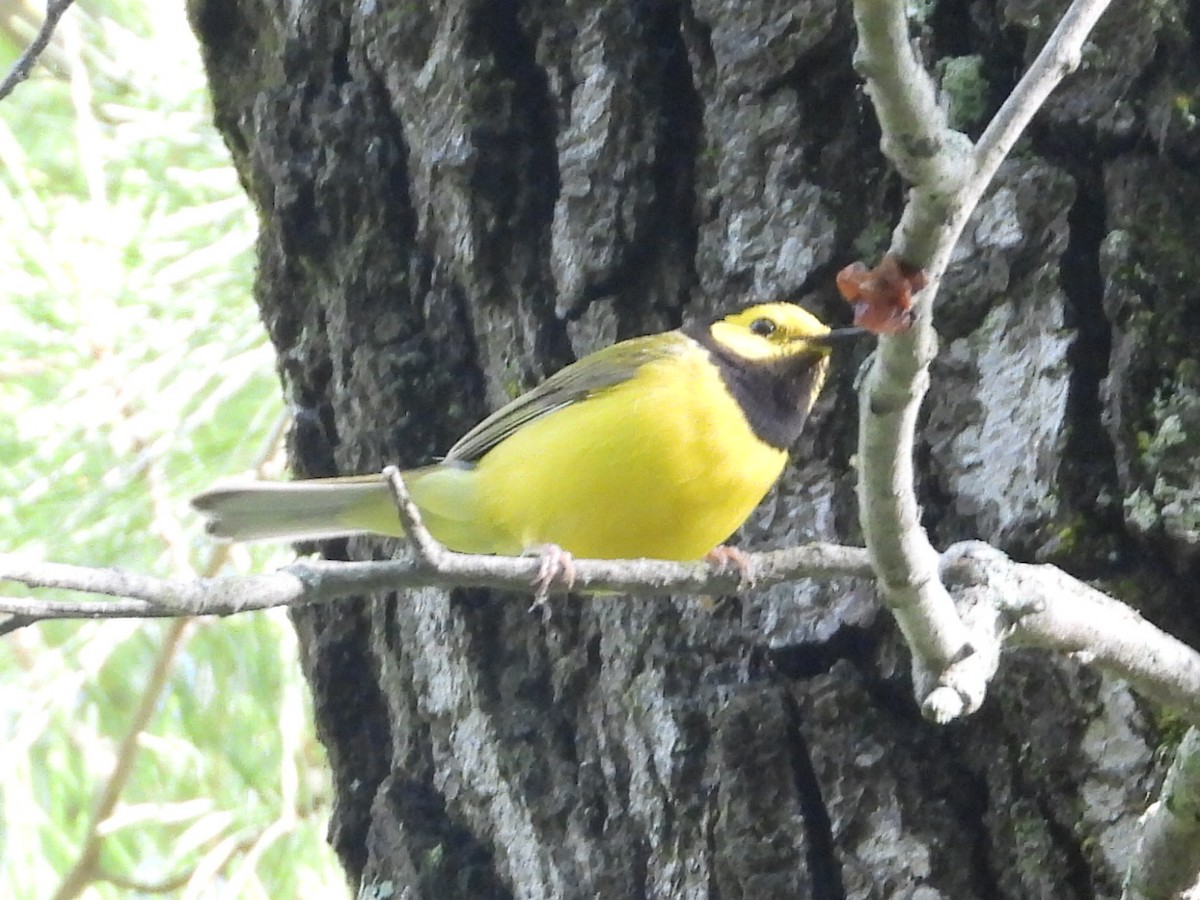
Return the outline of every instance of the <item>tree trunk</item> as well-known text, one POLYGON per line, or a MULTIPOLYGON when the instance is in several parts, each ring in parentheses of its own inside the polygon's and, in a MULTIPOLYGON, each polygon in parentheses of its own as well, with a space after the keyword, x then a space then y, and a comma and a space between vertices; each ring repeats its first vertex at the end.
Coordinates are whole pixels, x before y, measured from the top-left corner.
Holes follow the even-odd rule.
MULTIPOLYGON (((290 450, 299 476, 357 472, 430 461, 486 412, 569 361, 614 340, 769 297, 798 299, 835 324, 850 318, 831 288, 838 267, 882 253, 903 201, 903 186, 881 157, 873 114, 851 65, 855 40, 849 5, 835 0, 755 0, 389 3, 191 1, 192 20, 205 52, 217 120, 262 219, 256 292, 296 417, 290 450)), ((1026 651, 1009 655, 981 713, 945 729, 921 720, 909 686, 906 650, 869 583, 792 583, 714 604, 687 597, 557 599, 548 622, 528 612, 529 596, 432 589, 302 610, 294 616, 337 789, 330 837, 361 896, 577 898, 1115 897, 1138 817, 1158 783, 1162 718, 1117 683, 1074 661, 1026 651)), ((1096 580, 1184 639, 1194 637, 1200 530, 1200 379, 1198 75, 1200 6, 1143 1, 1110 9, 1080 71, 1057 93, 967 230, 936 310, 942 343, 919 454, 926 524, 939 544, 972 537, 1096 580)), ((940 3, 912 27, 960 125, 974 136, 1050 31, 1060 2, 940 3)), ((854 507, 854 362, 845 358, 794 452, 794 465, 742 532, 742 545, 760 549, 816 539, 860 542, 854 507)), ((357 540, 324 545, 330 557, 385 555, 395 545, 357 540)))

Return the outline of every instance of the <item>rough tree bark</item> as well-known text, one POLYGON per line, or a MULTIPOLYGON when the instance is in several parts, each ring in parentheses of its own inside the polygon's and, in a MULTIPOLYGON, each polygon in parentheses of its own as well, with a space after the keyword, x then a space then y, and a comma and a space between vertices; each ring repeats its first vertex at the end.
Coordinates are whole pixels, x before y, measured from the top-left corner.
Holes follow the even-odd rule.
MULTIPOLYGON (((903 188, 877 151, 878 132, 851 65, 854 38, 849 6, 836 0, 699 0, 681 2, 464 0, 438 4, 191 0, 191 15, 211 76, 216 118, 262 220, 256 293, 296 415, 291 452, 299 475, 365 471, 429 460, 489 409, 575 357, 622 336, 662 329, 754 298, 797 297, 831 321, 848 317, 830 290, 838 266, 880 253, 899 211, 903 188)), ((1096 897, 1116 894, 1136 819, 1162 774, 1155 747, 1171 735, 1171 719, 1079 662, 1026 651, 1010 655, 981 713, 945 729, 921 720, 910 692, 903 646, 867 583, 784 585, 715 606, 691 598, 558 600, 546 625, 522 597, 429 590, 302 610, 294 615, 337 788, 330 838, 363 896, 480 897, 1096 897)), ((926 524, 942 544, 978 536, 1021 558, 1052 561, 1095 580, 1171 631, 1193 641, 1200 556, 1200 371, 1194 350, 1199 339, 1200 3, 1127 2, 1107 13, 1079 71, 1056 95, 975 216, 936 311, 943 342, 920 455, 926 524)), ((913 31, 967 131, 993 110, 1054 23, 1059 2, 931 4, 913 31)), ((794 467, 744 530, 743 543, 760 548, 819 538, 858 542, 853 500, 854 363, 846 361, 796 450, 794 467)), ((386 554, 382 542, 328 544, 330 556, 386 554)))

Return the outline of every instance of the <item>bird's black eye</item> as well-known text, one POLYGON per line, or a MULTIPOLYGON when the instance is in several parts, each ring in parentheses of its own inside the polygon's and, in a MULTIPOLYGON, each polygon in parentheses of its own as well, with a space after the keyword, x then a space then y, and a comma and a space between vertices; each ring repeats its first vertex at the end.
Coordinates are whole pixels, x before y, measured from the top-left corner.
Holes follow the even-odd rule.
POLYGON ((751 322, 749 327, 751 332, 759 336, 766 337, 774 333, 777 327, 776 322, 769 318, 762 317, 756 319, 751 322))

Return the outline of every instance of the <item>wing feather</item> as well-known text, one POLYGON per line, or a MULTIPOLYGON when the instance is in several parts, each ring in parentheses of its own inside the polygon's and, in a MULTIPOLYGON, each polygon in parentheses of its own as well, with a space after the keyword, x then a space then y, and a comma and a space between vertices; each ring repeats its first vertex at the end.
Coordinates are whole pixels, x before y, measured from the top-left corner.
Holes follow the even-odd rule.
POLYGON ((529 422, 630 380, 645 364, 676 355, 695 346, 695 342, 678 331, 626 340, 591 354, 559 371, 536 387, 512 401, 486 418, 468 432, 450 449, 445 458, 446 462, 473 462, 529 422))

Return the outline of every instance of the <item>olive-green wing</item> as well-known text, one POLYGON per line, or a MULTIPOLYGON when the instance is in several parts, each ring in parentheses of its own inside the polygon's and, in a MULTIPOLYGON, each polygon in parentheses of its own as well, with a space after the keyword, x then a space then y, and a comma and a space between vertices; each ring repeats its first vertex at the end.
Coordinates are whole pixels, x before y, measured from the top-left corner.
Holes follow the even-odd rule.
POLYGON ((450 449, 445 458, 447 462, 470 462, 476 460, 527 423, 607 389, 628 381, 647 363, 680 354, 697 345, 690 339, 677 331, 626 340, 591 354, 559 371, 542 383, 490 415, 468 432, 450 449))

